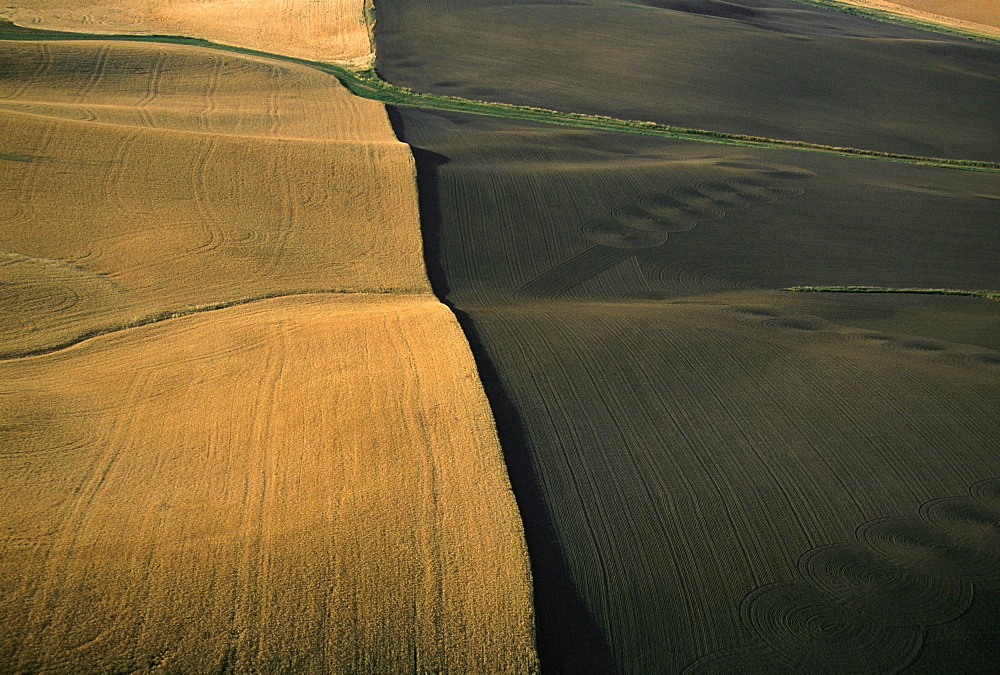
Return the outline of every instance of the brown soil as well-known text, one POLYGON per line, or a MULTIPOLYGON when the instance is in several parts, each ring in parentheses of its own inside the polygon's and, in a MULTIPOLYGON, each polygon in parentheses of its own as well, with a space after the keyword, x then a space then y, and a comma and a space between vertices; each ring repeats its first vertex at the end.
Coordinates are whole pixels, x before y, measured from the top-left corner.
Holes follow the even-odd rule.
POLYGON ((464 0, 396 0, 379 7, 377 68, 386 80, 417 90, 713 130, 937 157, 955 157, 996 161, 1000 154, 995 111, 1000 109, 1000 49, 990 45, 865 19, 786 0, 746 0, 742 3, 717 0, 592 0, 568 2, 495 2, 464 0))
POLYGON ((525 525, 534 572, 539 648, 543 669, 571 672, 809 672, 822 662, 833 672, 886 672, 912 665, 930 672, 951 659, 972 671, 996 669, 996 654, 967 648, 968 641, 987 644, 995 628, 990 581, 1000 569, 995 547, 966 540, 961 522, 950 523, 938 538, 893 520, 863 543, 854 530, 884 517, 921 520, 921 503, 967 495, 975 484, 1000 476, 999 313, 990 300, 933 296, 800 294, 774 290, 799 283, 996 288, 1000 283, 995 237, 1000 183, 991 175, 778 151, 760 151, 574 130, 399 108, 392 113, 402 137, 416 147, 432 280, 460 312, 484 374, 525 525), (838 567, 801 568, 819 546, 833 545, 863 552, 838 567), (870 562, 876 545, 895 553, 897 562, 870 562), (836 636, 818 627, 836 624, 836 636))

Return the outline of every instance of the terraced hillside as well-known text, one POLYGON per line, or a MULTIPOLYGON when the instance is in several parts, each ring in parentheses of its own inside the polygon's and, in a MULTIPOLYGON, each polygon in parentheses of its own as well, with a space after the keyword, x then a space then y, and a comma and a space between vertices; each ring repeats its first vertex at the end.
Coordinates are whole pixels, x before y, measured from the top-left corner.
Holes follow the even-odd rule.
MULTIPOLYGON (((997 289, 1000 260, 994 229, 1000 212, 1000 180, 994 175, 789 152, 740 149, 401 108, 391 110, 398 135, 416 148, 427 252, 435 288, 458 310, 481 364, 526 530, 534 575, 539 648, 543 669, 553 672, 897 672, 988 671, 999 665, 991 646, 1000 604, 996 487, 1000 466, 999 306, 988 300, 952 296, 789 293, 779 289, 795 285, 857 285, 997 289)), ((455 54, 460 67, 427 56, 411 72, 422 81, 489 85, 481 98, 574 97, 612 104, 599 65, 554 73, 561 61, 513 49, 492 62, 478 61, 486 16, 529 16, 577 13, 553 39, 607 58, 607 69, 628 72, 627 59, 669 60, 675 35, 666 29, 642 51, 601 49, 600 37, 589 30, 601 16, 611 33, 608 3, 457 3, 442 7, 394 2, 404 20, 384 22, 377 47, 387 79, 425 30, 422 15, 441 19, 440 49, 455 54), (536 61, 521 85, 505 79, 509 62, 536 61)), ((703 104, 694 90, 660 101, 663 89, 644 87, 641 74, 615 82, 624 105, 667 111, 703 104)), ((914 44, 890 26, 859 24, 869 38, 843 38, 873 59, 914 44)), ((727 3, 703 2, 701 39, 749 30, 744 22, 708 15, 727 3)), ((799 101, 801 116, 783 115, 781 92, 771 91, 772 113, 741 109, 759 125, 796 123, 815 109, 799 101)), ((963 71, 949 38, 922 37, 936 69, 963 71)), ((909 137, 952 134, 929 117, 915 118, 909 137)), ((989 147, 989 125, 981 119, 969 125, 967 141, 989 147)), ((771 32, 774 50, 784 49, 787 34, 771 32)), ((503 40, 508 23, 494 19, 492 28, 503 40)), ((996 48, 970 46, 991 61, 996 48)))
POLYGON ((299 65, 185 46, 90 41, 0 42, 0 190, 3 360, 0 364, 0 548, 0 670, 62 672, 176 671, 441 672, 533 671, 536 664, 530 584, 523 534, 488 407, 468 346, 452 313, 430 293, 423 266, 412 155, 393 135, 383 106, 352 97, 331 77, 299 65))

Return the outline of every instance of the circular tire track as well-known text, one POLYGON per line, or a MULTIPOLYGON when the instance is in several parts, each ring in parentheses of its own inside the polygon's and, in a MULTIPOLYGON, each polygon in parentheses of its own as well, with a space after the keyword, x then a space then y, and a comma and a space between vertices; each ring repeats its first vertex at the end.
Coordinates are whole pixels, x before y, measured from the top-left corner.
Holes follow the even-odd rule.
POLYGON ((584 222, 580 225, 580 229, 588 239, 600 245, 623 249, 638 249, 651 248, 660 245, 667 241, 668 235, 664 232, 653 232, 630 227, 615 219, 597 219, 584 222))
POLYGON ((638 209, 654 218, 659 230, 669 232, 679 232, 691 230, 699 223, 697 214, 692 211, 685 202, 674 198, 668 194, 660 194, 641 197, 637 200, 638 209))
POLYGON ((708 675, 712 674, 727 675, 734 673, 759 672, 771 675, 786 675, 799 674, 803 671, 785 660, 772 650, 762 646, 748 646, 721 650, 707 654, 690 664, 682 671, 682 675, 708 675))
POLYGON ((697 187, 680 186, 669 189, 668 196, 672 199, 685 204, 689 212, 700 222, 709 222, 724 218, 727 210, 718 204, 708 195, 704 193, 697 187))
POLYGON ((859 543, 845 543, 819 547, 809 551, 800 558, 799 565, 800 572, 814 587, 836 603, 854 612, 863 613, 881 624, 892 626, 912 626, 941 624, 959 617, 970 607, 973 597, 973 587, 968 581, 928 576, 902 569, 881 558, 859 543))
POLYGON ((984 365, 988 367, 995 367, 1000 368, 1000 354, 982 353, 966 355, 963 359, 965 363, 973 365, 984 365))
POLYGON ((873 551, 887 560, 910 571, 936 577, 970 581, 988 581, 1000 578, 1000 551, 983 551, 969 545, 953 533, 937 528, 921 519, 913 517, 895 517, 871 521, 860 526, 857 531, 858 539, 873 551))
POLYGON ((809 332, 821 330, 826 324, 820 320, 807 318, 779 317, 765 319, 760 323, 768 328, 777 329, 803 331, 809 332))
POLYGON ((612 216, 618 221, 627 227, 649 232, 669 232, 668 223, 662 223, 660 218, 650 213, 640 206, 630 206, 617 208, 612 211, 612 216))
POLYGON ((814 672, 817 667, 830 672, 853 673, 876 673, 895 672, 909 665, 918 655, 922 646, 923 628, 914 626, 890 626, 879 624, 834 603, 804 582, 774 583, 758 589, 747 596, 741 606, 742 619, 769 645, 796 665, 814 672))
POLYGON ((755 197, 762 202, 776 202, 780 197, 801 196, 804 192, 803 188, 772 185, 769 181, 765 181, 752 177, 734 177, 726 180, 727 184, 739 190, 746 195, 755 197))
POLYGON ((782 180, 793 180, 797 181, 808 180, 817 176, 814 172, 796 166, 761 162, 750 159, 745 161, 737 160, 720 160, 713 164, 718 167, 751 171, 762 176, 782 180))
POLYGON ((995 478, 982 481, 971 486, 970 491, 974 499, 981 503, 994 508, 1000 508, 1000 478, 995 478))
POLYGON ((14 315, 29 315, 50 314, 64 312, 79 304, 82 300, 81 296, 68 285, 59 283, 8 282, 3 284, 4 292, 0 296, 0 311, 14 315))
MULTIPOLYGON (((753 172, 753 176, 739 175, 672 188, 665 194, 648 195, 637 198, 633 204, 613 209, 609 216, 586 221, 579 225, 580 232, 594 244, 621 250, 639 250, 659 247, 667 241, 669 233, 690 231, 700 223, 721 219, 727 215, 727 209, 745 209, 756 204, 776 201, 782 195, 803 194, 800 189, 770 184, 775 179, 789 179, 800 180, 812 177, 812 172, 792 167, 759 163, 752 158, 746 161, 728 162, 715 162, 715 166, 753 172)), ((568 273, 561 264, 556 266, 564 277, 583 280, 587 279, 586 271, 568 273)), ((523 284, 522 289, 544 286, 536 281, 547 278, 551 270, 547 270, 537 277, 523 284)), ((219 238, 213 235, 207 245, 211 246, 219 238)))
POLYGON ((732 185, 729 180, 724 181, 708 182, 699 184, 697 189, 714 203, 721 206, 725 209, 744 209, 763 201, 769 201, 768 197, 761 197, 759 189, 744 191, 732 185))
POLYGON ((921 506, 920 515, 927 522, 947 532, 975 550, 1000 556, 1000 510, 969 497, 950 497, 930 501, 921 506))

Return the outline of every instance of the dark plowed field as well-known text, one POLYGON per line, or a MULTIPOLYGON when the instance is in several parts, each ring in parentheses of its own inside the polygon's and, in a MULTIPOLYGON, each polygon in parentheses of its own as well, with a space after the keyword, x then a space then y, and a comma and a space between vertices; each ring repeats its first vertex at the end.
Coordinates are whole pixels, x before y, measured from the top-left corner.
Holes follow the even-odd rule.
MULTIPOLYGON (((1000 176, 789 151, 763 151, 396 108, 393 125, 417 156, 428 263, 436 290, 458 310, 487 384, 526 529, 534 573, 539 649, 548 672, 983 672, 1000 668, 995 646, 1000 599, 1000 304, 953 296, 792 293, 779 290, 792 285, 860 285, 1000 289, 1000 176)), ((379 4, 379 69, 389 80, 424 90, 713 128, 919 153, 997 159, 1000 50, 772 0, 623 2, 496 2, 405 0, 379 4)))
POLYGON ((389 81, 423 91, 764 136, 916 154, 996 160, 1000 151, 1000 48, 862 19, 784 0, 501 0, 395 0, 377 4, 378 71, 389 81))
POLYGON ((996 302, 956 296, 793 294, 775 289, 797 284, 940 286, 971 289, 1000 287, 995 225, 1000 215, 1000 178, 990 175, 783 151, 756 151, 397 108, 392 114, 398 134, 416 148, 429 264, 436 287, 458 310, 475 348, 497 417, 533 558, 540 653, 550 672, 731 672, 738 664, 766 672, 801 672, 818 664, 835 672, 885 672, 913 664, 932 670, 957 659, 970 666, 996 665, 992 654, 973 650, 995 632, 1000 553, 998 538, 1000 457, 1000 318, 996 302))

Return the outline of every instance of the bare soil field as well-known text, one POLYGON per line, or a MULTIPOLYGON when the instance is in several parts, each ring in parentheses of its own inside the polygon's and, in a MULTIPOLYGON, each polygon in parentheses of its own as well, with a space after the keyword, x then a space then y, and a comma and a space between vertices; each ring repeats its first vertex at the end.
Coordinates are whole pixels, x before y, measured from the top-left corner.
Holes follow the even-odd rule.
POLYGON ((441 162, 434 185, 421 192, 455 196, 437 205, 442 222, 462 224, 441 234, 440 248, 448 286, 459 304, 538 298, 667 298, 743 288, 783 288, 800 284, 910 286, 991 289, 1000 287, 1000 252, 996 247, 995 221, 1000 210, 1000 176, 784 151, 735 148, 601 132, 570 130, 448 113, 395 108, 398 128, 422 161, 441 162))
POLYGON ((533 663, 530 587, 515 507, 501 463, 493 424, 468 348, 451 312, 431 296, 353 294, 277 299, 191 316, 99 337, 58 353, 0 363, 4 428, 0 455, 2 534, 0 573, 0 668, 7 672, 405 672, 527 672, 533 663))
POLYGON ((18 0, 0 8, 0 18, 28 27, 89 33, 162 35, 197 37, 220 43, 313 60, 365 65, 373 58, 368 15, 372 0, 248 0, 18 0))
POLYGON ((456 308, 477 354, 526 529, 533 567, 539 651, 544 672, 592 672, 939 672, 946 664, 970 671, 994 670, 999 662, 990 648, 999 601, 998 482, 1000 475, 1000 312, 991 300, 938 296, 801 294, 775 290, 798 283, 995 288, 1000 284, 995 228, 1000 211, 1000 177, 786 151, 758 151, 399 108, 390 110, 398 134, 416 149, 427 255, 435 289, 456 308))
POLYGON ((413 157, 393 135, 383 106, 352 97, 333 78, 305 67, 191 47, 91 41, 0 43, 0 280, 2 284, 0 395, 0 670, 6 672, 533 672, 536 668, 530 575, 523 534, 492 418, 471 354, 453 314, 432 295, 423 265, 413 157))
POLYGON ((1000 48, 883 23, 783 0, 641 0, 600 0, 491 2, 470 0, 402 0, 377 6, 377 70, 387 81, 422 91, 737 133, 930 156, 993 160, 1000 156, 1000 135, 995 110, 1000 109, 1000 48))

